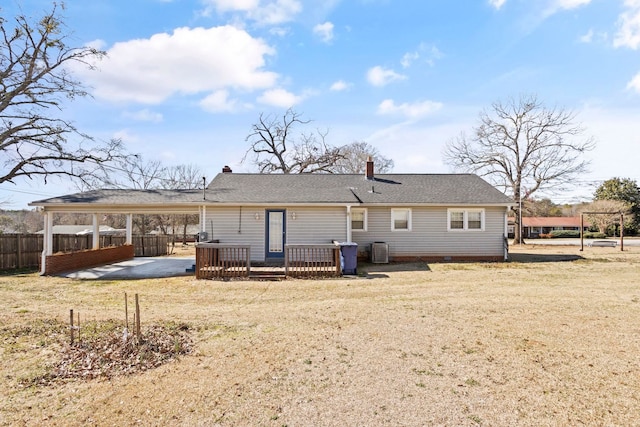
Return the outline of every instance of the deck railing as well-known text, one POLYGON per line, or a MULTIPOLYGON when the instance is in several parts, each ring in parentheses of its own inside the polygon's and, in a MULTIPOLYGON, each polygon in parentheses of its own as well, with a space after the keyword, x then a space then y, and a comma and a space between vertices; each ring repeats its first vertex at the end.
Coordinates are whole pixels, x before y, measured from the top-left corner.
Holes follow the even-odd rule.
POLYGON ((305 244, 287 244, 285 247, 285 275, 293 277, 309 277, 332 276, 341 276, 340 248, 338 246, 331 244, 309 245, 305 244))
POLYGON ((195 271, 197 279, 233 278, 240 277, 249 277, 251 265, 250 258, 250 246, 246 245, 211 243, 196 243, 196 262, 195 271))

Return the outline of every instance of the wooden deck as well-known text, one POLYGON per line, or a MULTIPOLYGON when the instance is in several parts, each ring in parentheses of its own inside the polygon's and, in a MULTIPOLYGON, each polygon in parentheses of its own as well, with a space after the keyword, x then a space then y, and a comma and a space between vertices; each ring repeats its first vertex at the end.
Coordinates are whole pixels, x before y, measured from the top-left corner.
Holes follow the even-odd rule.
POLYGON ((257 280, 281 280, 288 277, 301 278, 339 277, 342 273, 339 247, 331 244, 323 245, 285 245, 284 266, 251 266, 250 246, 244 245, 217 243, 197 243, 195 273, 197 279, 218 279, 249 278, 257 280))

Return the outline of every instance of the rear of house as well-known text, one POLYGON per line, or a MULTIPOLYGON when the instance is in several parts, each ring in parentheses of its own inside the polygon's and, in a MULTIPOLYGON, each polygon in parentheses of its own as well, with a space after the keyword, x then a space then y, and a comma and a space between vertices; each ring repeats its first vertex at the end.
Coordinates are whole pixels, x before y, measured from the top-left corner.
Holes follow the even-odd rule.
POLYGON ((283 258, 285 244, 327 244, 335 241, 357 243, 359 258, 371 258, 371 245, 382 241, 390 261, 423 260, 502 260, 506 258, 507 209, 512 205, 512 200, 477 176, 470 174, 386 174, 382 175, 328 174, 289 175, 284 174, 233 174, 228 169, 219 175, 208 186, 201 226, 208 239, 222 243, 251 245, 251 263, 276 263, 283 258))

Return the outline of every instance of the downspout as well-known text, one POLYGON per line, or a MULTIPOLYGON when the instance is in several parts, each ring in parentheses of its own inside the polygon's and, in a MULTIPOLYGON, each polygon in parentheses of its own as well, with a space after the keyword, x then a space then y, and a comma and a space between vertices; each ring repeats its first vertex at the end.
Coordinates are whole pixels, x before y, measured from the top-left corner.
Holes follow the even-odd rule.
POLYGON ((505 210, 504 219, 504 234, 503 238, 504 244, 504 261, 507 261, 509 252, 508 249, 508 216, 510 208, 508 206, 505 210))
POLYGON ((206 207, 205 205, 201 205, 199 210, 200 218, 200 231, 206 231, 206 207))
POLYGON ((347 224, 346 231, 347 229, 346 241, 348 242, 352 242, 352 236, 351 215, 351 206, 347 204, 347 214, 346 216, 347 224))

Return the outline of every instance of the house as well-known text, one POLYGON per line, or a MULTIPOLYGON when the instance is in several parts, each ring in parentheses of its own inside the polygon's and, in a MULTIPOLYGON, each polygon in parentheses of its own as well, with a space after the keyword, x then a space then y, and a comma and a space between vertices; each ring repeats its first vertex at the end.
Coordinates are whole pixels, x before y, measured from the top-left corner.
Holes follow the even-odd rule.
MULTIPOLYGON (((548 234, 552 231, 557 230, 565 230, 580 231, 581 223, 581 218, 579 217, 522 217, 522 234, 524 238, 537 238, 542 234, 548 234)), ((511 238, 514 234, 515 228, 515 218, 509 218, 509 235, 511 238)), ((583 226, 583 231, 588 231, 591 225, 589 221, 584 221, 583 226)))
POLYGON ((227 167, 211 181, 205 190, 99 190, 32 202, 31 206, 40 206, 47 217, 45 224, 51 221, 51 212, 63 211, 92 212, 96 221, 99 213, 127 213, 127 235, 130 239, 131 214, 136 213, 199 213, 201 240, 250 246, 251 263, 282 263, 285 244, 328 244, 335 241, 358 243, 358 257, 368 257, 371 244, 384 241, 390 261, 425 260, 504 260, 507 256, 507 213, 513 201, 478 176, 471 174, 392 174, 374 175, 374 162, 368 161, 365 174, 256 174, 234 173, 227 167))

